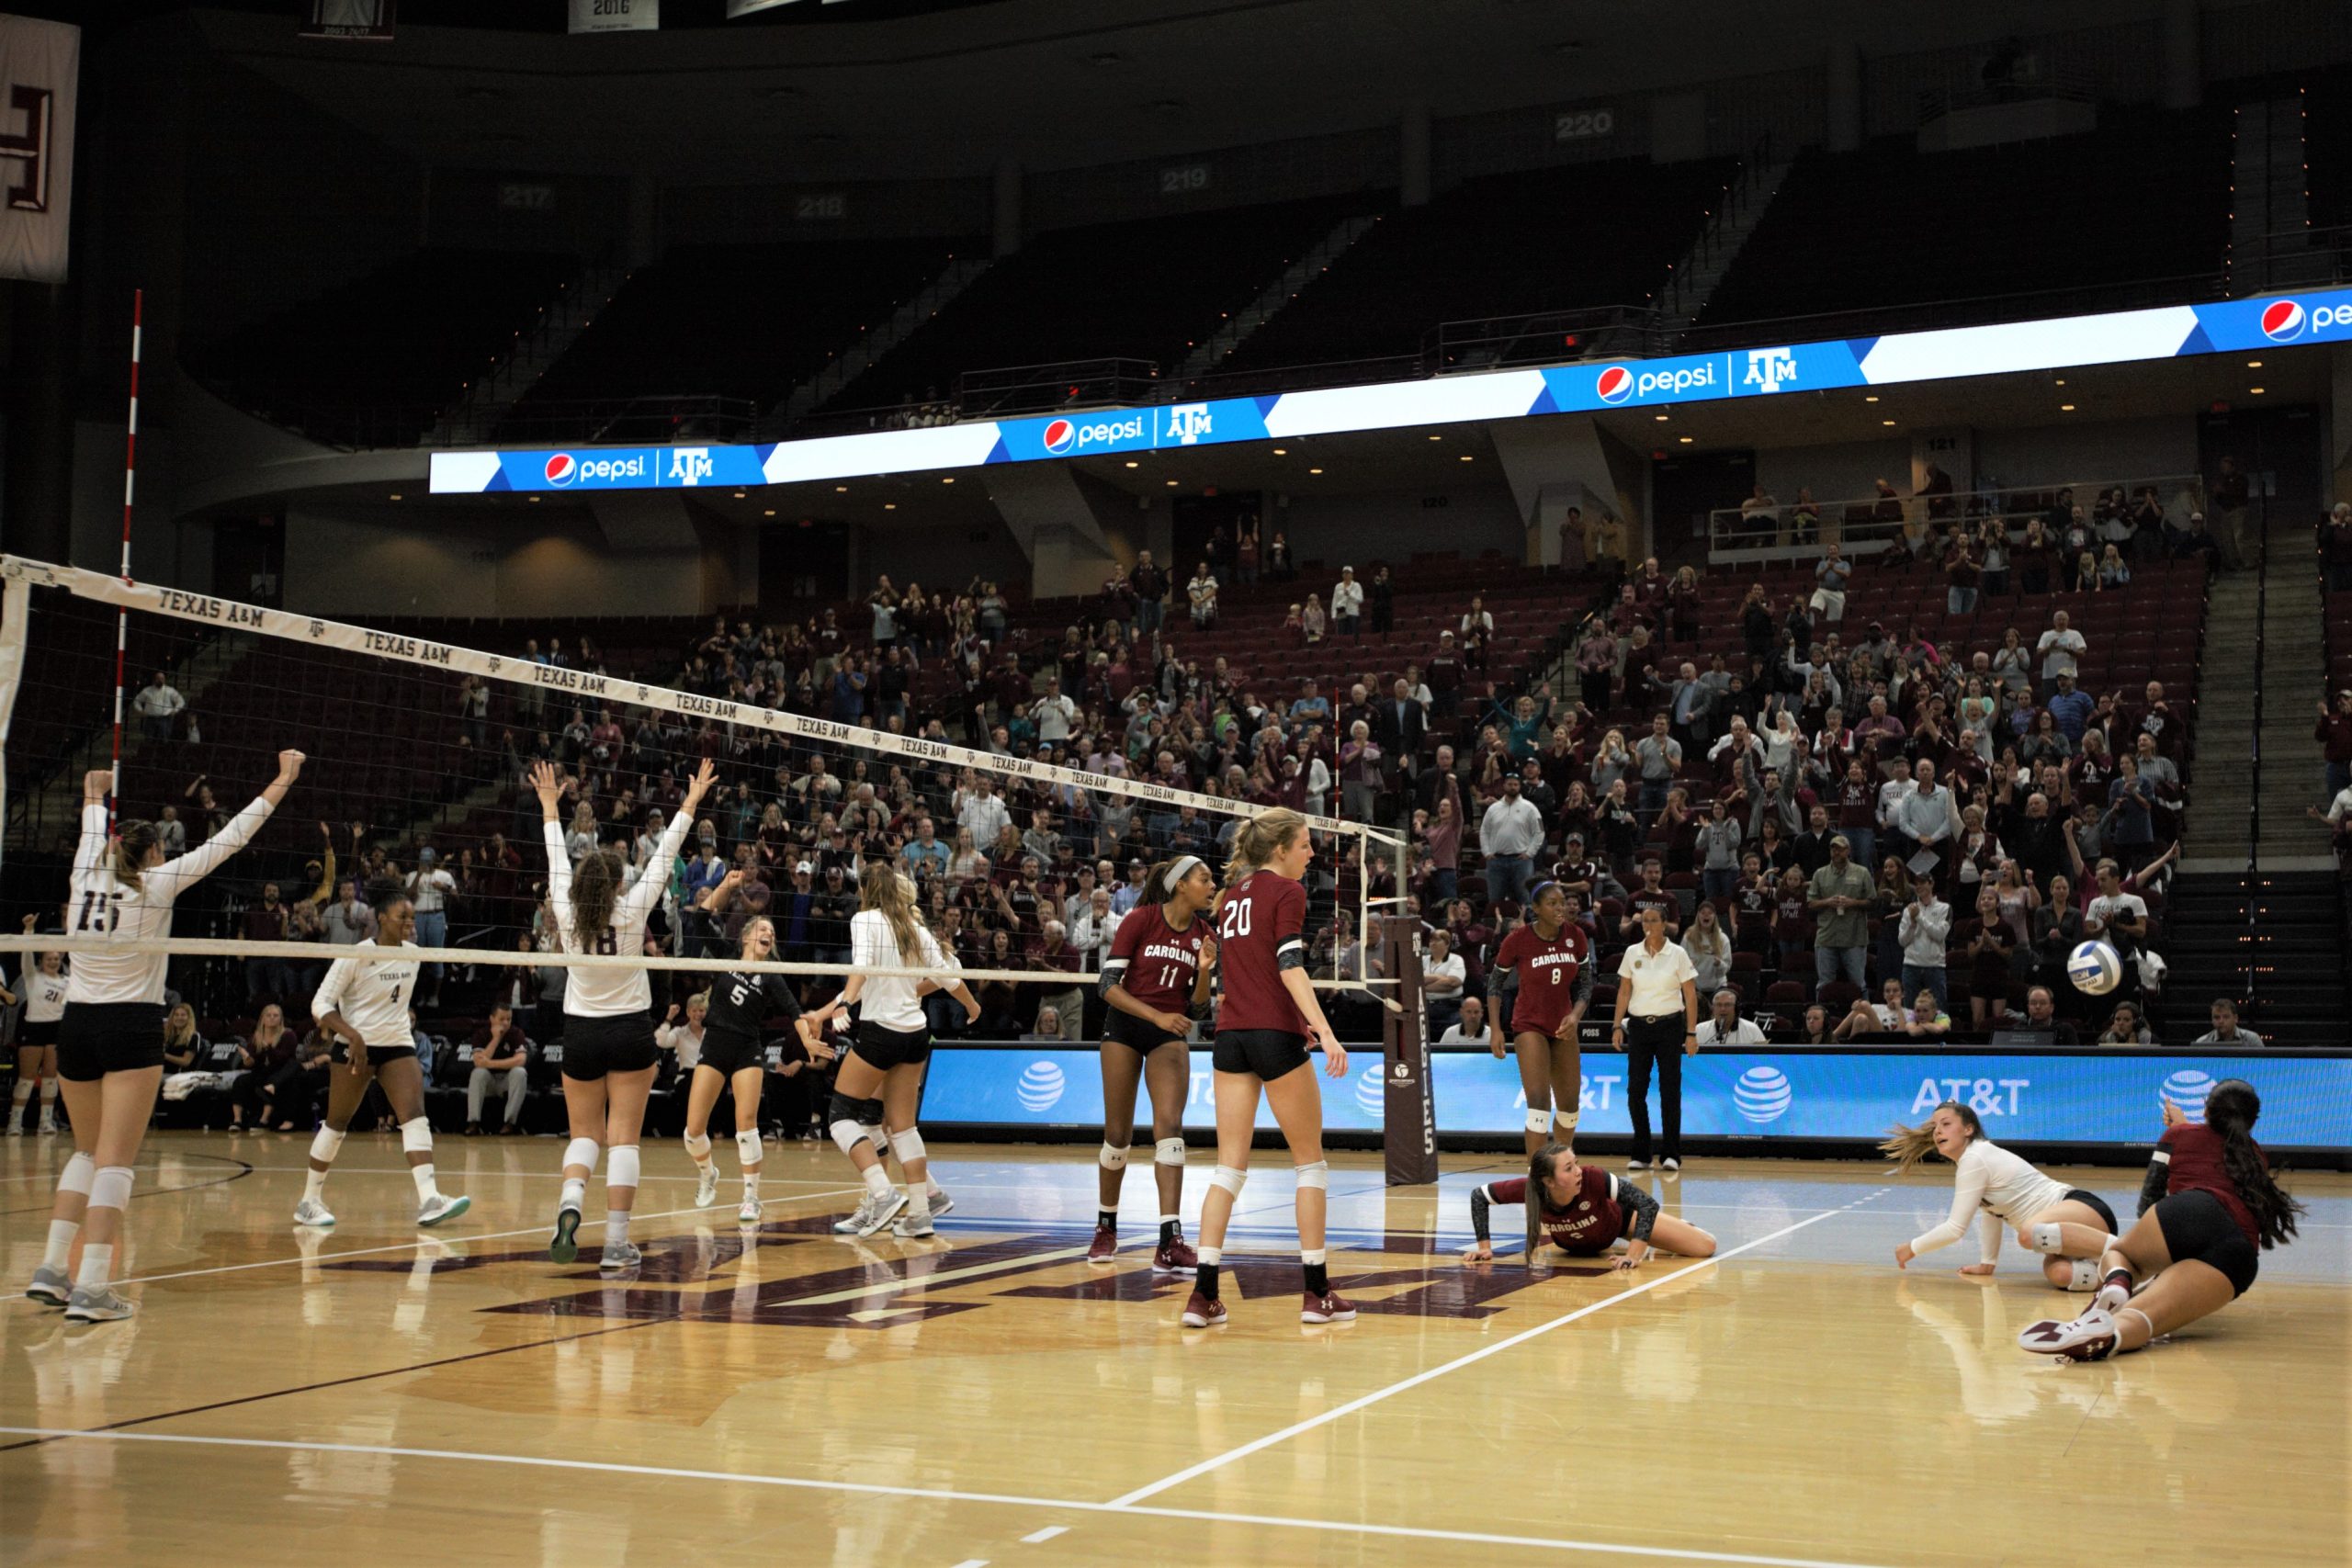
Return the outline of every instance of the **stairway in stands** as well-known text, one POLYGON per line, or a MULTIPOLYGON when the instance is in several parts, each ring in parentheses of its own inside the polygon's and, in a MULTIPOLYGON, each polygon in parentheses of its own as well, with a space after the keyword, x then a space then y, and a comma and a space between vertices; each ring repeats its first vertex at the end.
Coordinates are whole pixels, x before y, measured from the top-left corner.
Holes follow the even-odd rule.
POLYGON ((2205 1004, 2218 996, 2239 999, 2245 1023, 2271 1044, 2286 1046, 2340 1046, 2346 1038, 2344 981, 2338 929, 2336 880, 2333 871, 2260 873, 2251 882, 2243 869, 2235 873, 2185 873, 2175 879, 2165 909, 2172 931, 2165 947, 2171 968, 2165 986, 2164 1044, 2184 1045, 2206 1031, 2205 1004))

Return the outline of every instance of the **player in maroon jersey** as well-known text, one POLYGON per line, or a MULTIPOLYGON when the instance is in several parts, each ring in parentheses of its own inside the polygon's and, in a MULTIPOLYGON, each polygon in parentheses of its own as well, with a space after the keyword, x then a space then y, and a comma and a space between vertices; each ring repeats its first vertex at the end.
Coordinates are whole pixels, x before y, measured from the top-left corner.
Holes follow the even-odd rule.
POLYGON ((2100 1263, 2105 1278, 2089 1308, 2070 1323, 2038 1321, 2020 1333, 2019 1343, 2027 1350, 2087 1362, 2143 1348, 2151 1341, 2222 1309, 2251 1287, 2258 1270, 2258 1253, 2291 1239, 2304 1207, 2277 1184, 2251 1132, 2261 1110, 2255 1089, 2241 1079, 2217 1083, 2208 1095, 2203 1124, 2192 1122, 2167 1100, 2164 1105, 2165 1126, 2143 1181, 2138 1222, 2110 1246, 2100 1263))
POLYGON ((1490 965, 1497 1002, 1492 1021, 1491 1049, 1496 1059, 1505 1056, 1507 1037, 1515 1046, 1526 1103, 1525 1139, 1531 1156, 1552 1141, 1555 1124, 1563 1138, 1572 1138, 1578 1122, 1581 1094, 1580 1045, 1577 1032, 1593 992, 1589 937, 1568 913, 1569 896, 1555 882, 1540 883, 1530 897, 1530 920, 1506 935, 1490 965), (1503 998, 1510 1001, 1507 1036, 1503 998))
POLYGON ((1154 1165, 1159 1197, 1159 1238, 1154 1259, 1155 1271, 1190 1275, 1196 1269, 1196 1255, 1182 1236, 1180 1215, 1185 1156, 1182 1121, 1189 1084, 1189 1011, 1206 1001, 1217 948, 1208 931, 1208 911, 1218 897, 1216 877, 1198 857, 1187 854, 1154 866, 1146 878, 1144 897, 1119 923, 1099 984, 1110 1009, 1101 1054, 1105 1114, 1104 1142, 1100 1154, 1098 1225, 1087 1257, 1090 1264, 1113 1262, 1117 1247, 1116 1214, 1131 1135, 1138 1076, 1149 1084, 1155 1144, 1154 1165))
POLYGON ((1570 1145, 1553 1142, 1530 1156, 1530 1176, 1486 1184, 1472 1190, 1471 1211, 1475 1241, 1466 1257, 1475 1261, 1493 1258, 1487 1220, 1491 1204, 1538 1201, 1528 1216, 1529 1262, 1533 1263, 1539 1235, 1573 1257, 1605 1257, 1621 1238, 1627 1247, 1614 1264, 1621 1271, 1637 1268, 1654 1248, 1687 1258, 1712 1257, 1718 1247, 1714 1237, 1689 1223, 1663 1213, 1657 1200, 1643 1189, 1595 1166, 1580 1166, 1570 1145))
POLYGON ((1325 1253, 1328 1165, 1323 1154, 1321 1094, 1307 1066, 1312 1048, 1324 1049, 1329 1077, 1343 1077, 1348 1058, 1325 1019, 1306 968, 1306 894, 1300 881, 1314 853, 1305 818, 1292 809, 1275 807, 1246 821, 1237 834, 1215 920, 1223 987, 1214 1053, 1218 1162, 1204 1203, 1195 1286, 1181 1315, 1184 1327, 1221 1326, 1227 1315, 1219 1295, 1219 1266, 1226 1228, 1246 1178, 1261 1089, 1288 1145, 1295 1174, 1295 1205, 1305 1277, 1301 1320, 1314 1325, 1353 1320, 1356 1308, 1329 1287, 1325 1253))

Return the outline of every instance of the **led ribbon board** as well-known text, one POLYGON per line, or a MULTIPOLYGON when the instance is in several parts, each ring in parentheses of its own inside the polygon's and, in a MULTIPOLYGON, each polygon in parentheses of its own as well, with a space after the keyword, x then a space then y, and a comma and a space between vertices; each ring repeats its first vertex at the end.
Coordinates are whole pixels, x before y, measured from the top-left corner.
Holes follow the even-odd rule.
POLYGON ((542 492, 786 484, 1427 425, 1898 384, 2352 341, 2352 288, 2285 296, 1641 360, 1583 363, 1181 404, 1097 411, 756 445, 578 448, 434 453, 430 460, 434 493, 542 492))

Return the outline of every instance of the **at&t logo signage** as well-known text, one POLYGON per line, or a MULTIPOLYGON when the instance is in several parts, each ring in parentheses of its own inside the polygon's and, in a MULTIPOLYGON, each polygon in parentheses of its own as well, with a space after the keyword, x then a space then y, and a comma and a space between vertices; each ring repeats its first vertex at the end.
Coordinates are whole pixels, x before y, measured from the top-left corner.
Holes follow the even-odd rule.
POLYGON ((1051 1109, 1063 1095, 1066 1086, 1065 1075, 1059 1066, 1053 1061, 1040 1059, 1033 1061, 1021 1076, 1016 1084, 1016 1097, 1023 1108, 1033 1113, 1041 1113, 1051 1109))
POLYGON ((1745 1071, 1734 1086, 1733 1100, 1739 1113, 1747 1122, 1762 1126, 1781 1118, 1793 1103, 1793 1091, 1789 1079, 1778 1068, 1760 1064, 1745 1071))

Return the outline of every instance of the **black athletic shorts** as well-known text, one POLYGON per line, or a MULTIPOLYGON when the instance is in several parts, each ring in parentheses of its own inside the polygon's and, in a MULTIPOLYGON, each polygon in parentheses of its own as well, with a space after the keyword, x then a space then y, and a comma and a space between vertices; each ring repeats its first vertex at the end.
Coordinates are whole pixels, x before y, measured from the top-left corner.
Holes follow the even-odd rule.
POLYGON ((565 1016, 560 1070, 564 1077, 589 1081, 599 1080, 611 1073, 628 1073, 654 1067, 660 1056, 650 1018, 643 1012, 599 1017, 565 1016))
POLYGON ((921 1064, 926 1060, 933 1041, 928 1028, 901 1032, 870 1021, 862 1021, 857 1024, 852 1049, 858 1057, 870 1066, 886 1071, 898 1066, 921 1064))
POLYGON ((69 1003, 58 1027, 58 1068, 61 1077, 79 1082, 96 1081, 107 1074, 163 1066, 165 1008, 160 1003, 69 1003))
POLYGON ((766 1064, 764 1046, 757 1038, 710 1031, 706 1033, 698 1066, 709 1067, 729 1078, 737 1072, 749 1068, 764 1068, 766 1064))
POLYGON ((2243 1231, 2218 1197, 2208 1191, 2195 1190, 2163 1197, 2153 1208, 2173 1261, 2196 1260, 2218 1269, 2231 1281, 2234 1294, 2241 1295, 2254 1283, 2258 1270, 2258 1247, 2243 1231))
MULTIPOLYGON (((367 1061, 369 1066, 380 1066, 396 1060, 415 1058, 418 1055, 413 1045, 380 1046, 371 1044, 366 1047, 368 1054, 367 1061)), ((332 1061, 338 1066, 347 1065, 349 1060, 347 1042, 338 1035, 334 1037, 332 1052, 332 1061)))
POLYGON ((1108 1014, 1105 1030, 1105 1041, 1147 1055, 1159 1046, 1182 1040, 1182 1036, 1170 1035, 1156 1024, 1113 1008, 1108 1014))
POLYGON ((2111 1235, 2120 1235, 2123 1232, 2109 1204, 2098 1195, 2085 1190, 2074 1189, 2064 1193, 2064 1199, 2079 1202, 2091 1209, 2098 1214, 2111 1235))
POLYGON ((52 1046, 58 1043, 62 1020, 33 1021, 27 1019, 20 1022, 16 1042, 17 1049, 36 1049, 52 1046))
POLYGON ((1253 1074, 1268 1082, 1281 1077, 1307 1063, 1310 1054, 1306 1035, 1272 1030, 1219 1031, 1215 1037, 1213 1063, 1216 1071, 1253 1074))

